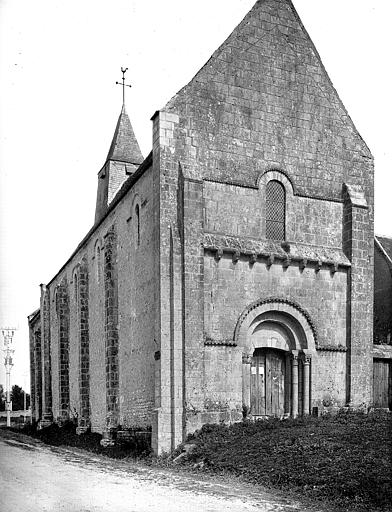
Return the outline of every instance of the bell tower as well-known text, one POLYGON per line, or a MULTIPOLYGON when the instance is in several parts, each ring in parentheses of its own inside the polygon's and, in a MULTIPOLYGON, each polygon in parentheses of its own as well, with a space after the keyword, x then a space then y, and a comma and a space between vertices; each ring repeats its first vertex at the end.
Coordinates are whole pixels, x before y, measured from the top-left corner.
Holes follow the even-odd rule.
POLYGON ((129 118, 125 108, 125 87, 130 85, 125 85, 125 73, 127 69, 120 68, 123 74, 122 83, 115 82, 123 87, 123 103, 109 151, 104 164, 98 174, 98 179, 97 198, 95 216, 95 223, 97 223, 104 215, 108 207, 116 194, 128 177, 134 173, 142 162, 143 158, 139 145, 137 141, 129 118))

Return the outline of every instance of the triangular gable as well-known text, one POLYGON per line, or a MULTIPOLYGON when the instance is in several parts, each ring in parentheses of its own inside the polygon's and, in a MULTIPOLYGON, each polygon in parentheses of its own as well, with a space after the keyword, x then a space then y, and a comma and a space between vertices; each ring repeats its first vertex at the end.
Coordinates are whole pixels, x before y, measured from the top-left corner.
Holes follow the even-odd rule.
POLYGON ((221 179, 227 179, 235 173, 237 177, 247 182, 256 180, 261 171, 269 167, 283 167, 293 179, 297 191, 319 193, 324 196, 341 197, 342 182, 362 182, 368 178, 372 163, 369 150, 355 128, 329 78, 314 46, 289 0, 259 0, 244 19, 187 86, 171 99, 163 110, 179 114, 183 140, 192 145, 198 169, 195 173, 205 175, 218 174, 221 179), (350 174, 354 167, 356 171, 352 180, 350 174))

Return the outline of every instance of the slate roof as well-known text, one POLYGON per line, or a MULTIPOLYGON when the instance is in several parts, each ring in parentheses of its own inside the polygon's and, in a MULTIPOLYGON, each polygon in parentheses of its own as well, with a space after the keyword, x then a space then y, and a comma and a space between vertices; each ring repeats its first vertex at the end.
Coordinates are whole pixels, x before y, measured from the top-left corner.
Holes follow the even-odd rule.
POLYGON ((107 161, 111 160, 129 163, 137 165, 140 165, 144 160, 138 143, 136 138, 129 118, 124 105, 123 105, 116 127, 114 135, 110 147, 106 160, 107 161))
POLYGON ((375 237, 376 241, 376 247, 377 245, 377 241, 381 248, 382 250, 389 259, 391 261, 389 261, 391 264, 392 260, 392 238, 381 236, 376 235, 375 237))

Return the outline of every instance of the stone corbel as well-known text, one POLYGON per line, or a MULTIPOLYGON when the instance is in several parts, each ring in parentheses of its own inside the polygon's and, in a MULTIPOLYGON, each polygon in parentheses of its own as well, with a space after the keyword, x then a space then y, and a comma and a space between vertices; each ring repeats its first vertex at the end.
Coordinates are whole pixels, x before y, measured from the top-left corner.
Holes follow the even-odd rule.
POLYGON ((330 267, 330 271, 333 276, 338 270, 338 264, 336 262, 332 262, 330 267))
POLYGON ((270 268, 274 262, 275 258, 276 257, 272 254, 268 257, 267 262, 267 267, 270 268))
POLYGON ((316 263, 315 271, 318 272, 321 270, 322 266, 322 261, 320 260, 319 259, 316 263))
POLYGON ((222 248, 218 248, 215 253, 215 256, 214 257, 216 261, 218 261, 222 258, 223 254, 223 250, 222 248))
POLYGON ((283 262, 283 268, 288 268, 291 264, 291 258, 288 254, 287 256, 283 262))
POLYGON ((300 270, 302 271, 306 268, 308 261, 306 258, 304 258, 300 260, 299 265, 300 270))
POLYGON ((237 250, 233 253, 232 259, 233 263, 236 263, 240 258, 240 252, 241 251, 237 250))
POLYGON ((252 265, 256 263, 257 259, 257 255, 254 251, 250 256, 250 262, 252 265))

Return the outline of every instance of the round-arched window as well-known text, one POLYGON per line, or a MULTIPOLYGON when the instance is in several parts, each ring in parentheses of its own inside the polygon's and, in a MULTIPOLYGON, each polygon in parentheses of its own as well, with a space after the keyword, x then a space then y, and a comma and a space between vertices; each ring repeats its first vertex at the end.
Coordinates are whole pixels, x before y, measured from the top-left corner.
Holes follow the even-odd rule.
POLYGON ((285 240, 285 226, 286 194, 284 186, 278 180, 272 180, 268 182, 266 189, 266 238, 273 240, 285 240))

